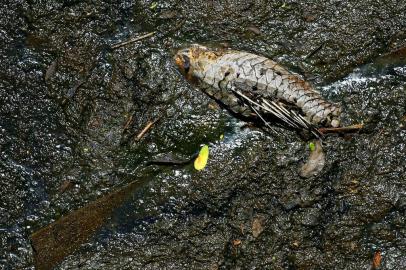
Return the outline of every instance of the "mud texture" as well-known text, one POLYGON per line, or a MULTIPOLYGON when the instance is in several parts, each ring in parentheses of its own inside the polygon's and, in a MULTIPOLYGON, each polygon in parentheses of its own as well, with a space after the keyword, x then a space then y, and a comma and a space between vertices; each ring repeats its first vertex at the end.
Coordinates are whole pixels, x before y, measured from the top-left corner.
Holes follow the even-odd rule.
POLYGON ((151 179, 117 208, 91 238, 54 269, 369 269, 376 251, 382 255, 381 269, 406 269, 406 144, 406 67, 405 52, 406 24, 405 1, 261 1, 39 1, 5 0, 0 10, 0 269, 34 269, 34 253, 29 236, 43 227, 138 178, 151 179), (343 106, 343 125, 365 123, 363 132, 349 136, 329 136, 323 143, 326 159, 325 167, 318 176, 303 179, 296 173, 309 154, 308 144, 293 132, 281 130, 288 136, 271 135, 262 129, 250 128, 221 109, 206 96, 189 85, 177 71, 172 59, 175 50, 192 42, 218 44, 266 56, 301 74, 318 88, 323 96, 343 106), (203 144, 210 144, 210 159, 205 170, 196 172, 191 165, 171 166, 146 165, 148 161, 171 156, 187 161, 203 144), (110 45, 157 30, 153 37, 113 50, 110 45), (136 137, 152 121, 153 125, 140 139, 136 137))

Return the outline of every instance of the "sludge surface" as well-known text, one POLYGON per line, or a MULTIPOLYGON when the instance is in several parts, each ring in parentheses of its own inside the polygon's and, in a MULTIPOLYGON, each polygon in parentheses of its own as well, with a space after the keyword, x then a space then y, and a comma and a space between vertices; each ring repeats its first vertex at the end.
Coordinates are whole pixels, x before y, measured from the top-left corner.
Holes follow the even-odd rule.
POLYGON ((231 1, 224 5, 203 1, 184 2, 168 1, 154 6, 152 1, 126 1, 118 4, 69 1, 48 4, 20 1, 9 1, 1 7, 0 90, 0 175, 1 179, 0 220, 0 265, 6 269, 33 268, 33 253, 28 238, 31 233, 55 220, 138 177, 149 176, 151 180, 115 211, 109 221, 85 244, 60 265, 58 269, 163 269, 267 269, 357 269, 370 267, 374 252, 381 250, 383 269, 405 269, 405 114, 405 62, 399 61, 400 55, 383 62, 377 56, 403 46, 405 21, 401 6, 395 1, 366 1, 362 3, 319 1, 303 4, 294 1, 244 4, 231 1), (363 122, 368 126, 367 132, 347 138, 330 137, 325 141, 326 166, 321 176, 304 180, 298 177, 297 168, 307 155, 306 144, 293 134, 280 141, 259 130, 241 129, 242 123, 214 107, 207 97, 187 84, 175 70, 172 61, 173 49, 194 42, 228 43, 234 48, 266 55, 303 74, 319 88, 324 96, 344 104, 344 124, 363 122), (190 167, 143 167, 144 161, 170 153, 180 158, 188 158, 203 143, 210 143, 210 161, 205 171, 197 173, 190 167), (116 50, 109 50, 111 44, 155 30, 159 31, 153 38, 116 50), (133 139, 147 123, 161 118, 140 142, 133 139), (322 44, 322 49, 307 60, 301 59, 322 44), (217 140, 222 133, 225 141, 217 140))

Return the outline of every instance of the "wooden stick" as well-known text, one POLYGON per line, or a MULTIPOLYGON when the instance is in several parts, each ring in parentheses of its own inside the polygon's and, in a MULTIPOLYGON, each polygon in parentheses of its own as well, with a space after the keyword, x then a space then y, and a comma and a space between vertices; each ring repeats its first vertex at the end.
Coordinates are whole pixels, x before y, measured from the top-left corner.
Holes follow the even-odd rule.
POLYGON ((127 130, 130 124, 133 119, 133 115, 135 114, 131 114, 127 121, 126 122, 123 128, 123 132, 127 130))
POLYGON ((325 42, 322 43, 307 55, 304 58, 305 60, 311 57, 321 50, 325 44, 325 42))
POLYGON ((346 127, 328 128, 319 128, 318 131, 323 134, 336 133, 351 133, 356 132, 362 129, 364 125, 362 124, 357 124, 355 125, 348 126, 346 127))
POLYGON ((149 121, 147 124, 138 135, 137 135, 135 140, 138 141, 148 132, 151 128, 160 118, 158 118, 152 121, 149 121))
POLYGON ((112 49, 116 49, 127 45, 141 40, 152 36, 157 33, 154 31, 140 36, 138 37, 132 38, 126 41, 117 43, 112 45, 111 47, 112 49))

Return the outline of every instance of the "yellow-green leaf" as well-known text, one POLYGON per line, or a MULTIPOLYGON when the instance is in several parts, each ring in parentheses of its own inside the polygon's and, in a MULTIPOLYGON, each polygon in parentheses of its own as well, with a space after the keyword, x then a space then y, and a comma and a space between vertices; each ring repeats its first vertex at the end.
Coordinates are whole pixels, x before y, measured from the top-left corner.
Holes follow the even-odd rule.
POLYGON ((221 140, 225 139, 224 138, 224 134, 221 134, 219 138, 221 140))
POLYGON ((209 155, 209 149, 208 145, 204 145, 200 150, 198 156, 195 160, 194 163, 194 167, 196 170, 200 170, 204 169, 207 163, 209 155))

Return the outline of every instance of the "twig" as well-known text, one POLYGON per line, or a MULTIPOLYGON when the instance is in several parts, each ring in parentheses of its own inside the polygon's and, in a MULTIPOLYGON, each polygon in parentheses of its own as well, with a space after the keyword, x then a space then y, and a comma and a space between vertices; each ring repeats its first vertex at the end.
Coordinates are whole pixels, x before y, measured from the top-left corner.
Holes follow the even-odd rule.
POLYGON ((126 122, 123 128, 123 132, 125 132, 127 130, 133 119, 133 115, 132 113, 126 122))
POLYGON ((356 132, 362 129, 364 125, 362 124, 355 124, 357 125, 353 125, 345 127, 329 128, 319 128, 318 131, 323 134, 336 133, 349 133, 356 132))
POLYGON ((304 57, 305 60, 308 59, 314 55, 322 49, 325 43, 323 43, 325 42, 321 43, 321 45, 320 45, 315 49, 309 53, 309 54, 304 57))
POLYGON ((149 37, 154 36, 152 35, 156 34, 156 31, 154 31, 149 33, 148 33, 138 37, 132 38, 126 41, 117 43, 112 45, 111 47, 112 49, 116 49, 129 44, 136 42, 149 37))
POLYGON ((136 139, 134 140, 139 141, 151 128, 160 118, 160 117, 152 121, 149 121, 147 124, 136 137, 136 139))

